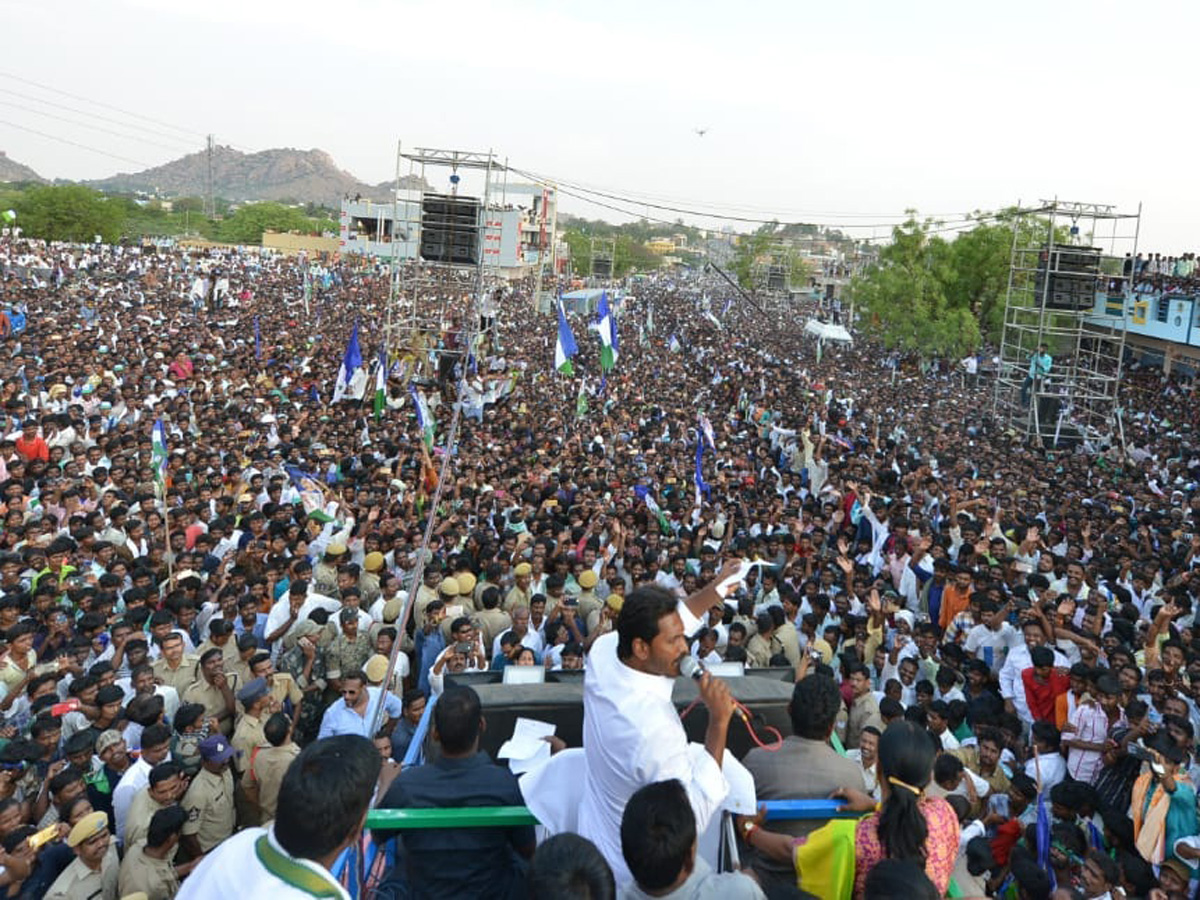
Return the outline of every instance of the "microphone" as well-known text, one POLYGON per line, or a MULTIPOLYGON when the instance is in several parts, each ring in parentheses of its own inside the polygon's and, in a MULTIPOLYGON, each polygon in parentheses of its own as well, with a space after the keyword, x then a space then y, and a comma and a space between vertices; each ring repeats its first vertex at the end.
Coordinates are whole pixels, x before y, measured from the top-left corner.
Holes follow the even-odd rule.
POLYGON ((692 654, 688 654, 680 658, 679 666, 680 674, 698 681, 705 675, 707 671, 703 665, 692 654))

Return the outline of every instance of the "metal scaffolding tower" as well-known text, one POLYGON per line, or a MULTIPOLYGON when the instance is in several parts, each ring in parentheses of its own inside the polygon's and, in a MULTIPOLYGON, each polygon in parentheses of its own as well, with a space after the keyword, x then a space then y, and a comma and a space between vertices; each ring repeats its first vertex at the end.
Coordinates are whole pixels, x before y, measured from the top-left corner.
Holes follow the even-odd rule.
POLYGON ((590 244, 590 268, 592 284, 595 288, 605 285, 611 285, 615 277, 616 255, 616 239, 592 238, 590 244))
POLYGON ((507 171, 493 153, 423 148, 405 149, 398 143, 390 268, 390 286, 385 325, 385 341, 389 355, 413 360, 409 375, 425 379, 436 372, 444 382, 457 362, 473 349, 477 355, 484 355, 495 336, 495 322, 502 284, 498 271, 501 224, 493 213, 501 207, 496 195, 503 194, 501 175, 507 171), (462 187, 460 171, 481 172, 483 183, 476 192, 468 194, 462 187), (432 188, 427 175, 448 170, 448 187, 432 188), (407 164, 407 184, 417 184, 417 189, 402 189, 407 164))
POLYGON ((1080 440, 1111 441, 1121 434, 1118 397, 1126 338, 1124 310, 1129 285, 1122 275, 1126 257, 1136 257, 1141 212, 1125 213, 1110 205, 1053 200, 1014 210, 1012 251, 993 407, 997 422, 1038 446, 1049 447, 1080 440))

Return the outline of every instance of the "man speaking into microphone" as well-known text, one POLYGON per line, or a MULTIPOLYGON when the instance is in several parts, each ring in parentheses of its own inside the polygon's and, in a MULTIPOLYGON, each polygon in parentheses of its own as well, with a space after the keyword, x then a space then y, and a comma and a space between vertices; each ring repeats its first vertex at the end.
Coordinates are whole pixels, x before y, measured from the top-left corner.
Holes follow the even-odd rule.
POLYGON ((684 728, 672 701, 673 682, 688 651, 688 638, 701 626, 709 608, 724 600, 717 588, 738 570, 736 561, 725 568, 710 584, 681 602, 672 591, 655 585, 638 586, 625 600, 614 631, 597 639, 591 648, 585 677, 583 740, 587 772, 578 819, 580 833, 594 842, 612 867, 619 886, 632 880, 623 858, 620 837, 621 816, 628 800, 643 785, 676 778, 684 785, 696 817, 697 832, 702 834, 730 790, 721 769, 729 723, 736 705, 726 684, 706 671, 698 677, 699 696, 709 711, 703 751, 690 750, 684 728))

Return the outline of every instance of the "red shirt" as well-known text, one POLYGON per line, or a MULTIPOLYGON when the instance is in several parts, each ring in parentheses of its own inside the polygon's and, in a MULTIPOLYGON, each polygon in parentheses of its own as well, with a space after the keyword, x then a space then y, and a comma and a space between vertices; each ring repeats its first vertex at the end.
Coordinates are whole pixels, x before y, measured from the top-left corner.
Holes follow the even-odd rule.
POLYGON ((23 435, 15 440, 15 448, 18 454, 26 461, 39 460, 48 461, 49 455, 49 447, 43 438, 36 436, 32 439, 27 441, 23 435))
POLYGON ((1035 671, 1032 666, 1022 670, 1022 680, 1025 688, 1027 704, 1034 721, 1055 722, 1056 704, 1057 697, 1067 692, 1070 684, 1068 677, 1054 669, 1045 683, 1038 682, 1034 675, 1035 671))

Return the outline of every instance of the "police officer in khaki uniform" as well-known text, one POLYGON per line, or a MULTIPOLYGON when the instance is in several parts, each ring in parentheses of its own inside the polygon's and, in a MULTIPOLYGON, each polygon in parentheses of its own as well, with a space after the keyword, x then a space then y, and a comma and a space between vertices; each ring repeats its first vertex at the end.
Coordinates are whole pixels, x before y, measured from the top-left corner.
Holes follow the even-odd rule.
POLYGON ((591 613, 599 611, 603 606, 603 601, 598 598, 595 591, 598 581, 596 573, 590 569, 584 569, 577 578, 581 590, 577 598, 578 615, 581 622, 586 623, 591 613))
POLYGON ((263 728, 267 746, 260 746, 253 755, 246 778, 251 795, 256 798, 261 814, 262 822, 265 827, 275 818, 281 784, 285 773, 292 760, 300 754, 300 749, 292 740, 293 724, 283 713, 276 713, 269 717, 263 728))
POLYGON ((493 585, 486 588, 481 598, 482 610, 473 617, 475 625, 482 635, 485 647, 490 648, 497 637, 512 628, 512 620, 509 614, 499 608, 500 598, 500 590, 497 586, 493 585))
POLYGON ((529 607, 532 594, 531 590, 532 568, 529 563, 522 562, 515 567, 513 571, 515 583, 505 597, 503 604, 504 611, 511 614, 513 608, 520 606, 529 607))
POLYGON ((236 639, 234 635, 234 626, 232 622, 223 618, 219 619, 214 618, 209 623, 209 638, 202 643, 196 650, 197 656, 202 658, 206 651, 215 647, 221 649, 224 657, 224 668, 229 672, 239 661, 239 657, 236 639))
POLYGON ((337 571, 339 565, 346 561, 348 548, 346 544, 339 541, 329 544, 323 557, 313 569, 313 583, 315 592, 329 596, 336 596, 338 588, 337 571))
POLYGON ((182 694, 181 699, 184 703, 198 703, 204 706, 206 717, 216 719, 223 734, 229 737, 233 732, 236 709, 234 692, 236 685, 230 683, 236 679, 225 674, 223 651, 218 648, 211 648, 200 659, 200 678, 196 681, 182 694))
POLYGON ((189 859, 194 859, 212 849, 232 834, 235 824, 234 783, 229 763, 237 751, 223 735, 217 734, 205 739, 200 745, 202 763, 181 803, 189 819, 183 827, 182 846, 189 859))
POLYGON ((124 820, 124 833, 119 836, 126 849, 145 837, 154 813, 176 804, 186 788, 181 763, 171 760, 158 763, 150 772, 148 785, 136 793, 124 820))
POLYGON ((173 687, 181 697, 187 689, 198 677, 198 657, 184 652, 183 636, 177 632, 169 632, 163 638, 160 645, 162 656, 151 664, 156 682, 173 687))
POLYGON ((464 607, 464 614, 470 615, 479 609, 475 601, 475 589, 477 585, 477 580, 474 574, 468 571, 456 573, 455 578, 459 589, 458 600, 464 607))
POLYGON ((250 670, 250 660, 260 652, 256 637, 251 633, 245 632, 236 638, 237 658, 232 664, 226 663, 226 673, 235 676, 237 684, 245 685, 254 678, 250 670))
POLYGON ((385 564, 385 556, 378 551, 372 551, 365 555, 363 563, 363 570, 359 577, 358 584, 362 600, 363 607, 368 609, 381 594, 381 579, 385 564))
POLYGON ((263 721, 269 712, 272 701, 266 680, 262 678, 254 678, 239 691, 237 698, 245 711, 239 719, 231 742, 238 755, 234 758, 234 768, 239 775, 244 775, 249 765, 252 751, 266 742, 263 730, 263 721))
POLYGON ((56 879, 45 896, 46 900, 118 900, 119 858, 108 828, 108 818, 104 812, 92 812, 79 821, 68 834, 67 845, 75 851, 76 857, 56 879))
POLYGON ((155 813, 150 822, 144 839, 137 841, 128 848, 119 870, 119 888, 122 898, 141 891, 148 900, 169 900, 179 891, 181 875, 186 875, 198 862, 186 863, 176 868, 173 862, 187 818, 186 812, 178 805, 172 805, 155 813))
POLYGON ((414 621, 420 622, 424 620, 424 614, 429 604, 440 597, 437 589, 442 578, 440 564, 431 560, 427 564, 423 574, 423 584, 418 588, 414 605, 414 621))
MULTIPOLYGON (((250 659, 250 673, 253 678, 261 678, 265 680, 271 700, 275 704, 273 708, 290 711, 293 722, 298 720, 304 695, 303 690, 289 673, 276 671, 268 653, 260 653, 250 659)), ((314 641, 317 635, 313 633, 314 641)))

